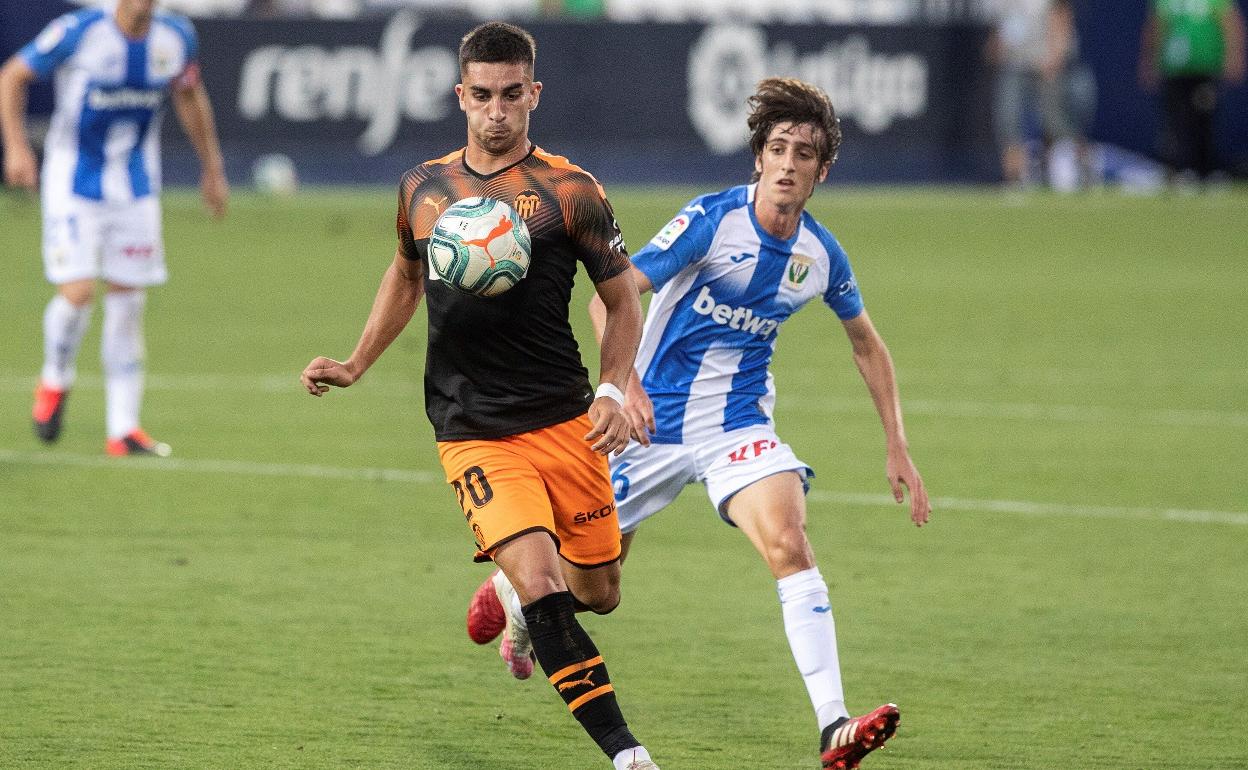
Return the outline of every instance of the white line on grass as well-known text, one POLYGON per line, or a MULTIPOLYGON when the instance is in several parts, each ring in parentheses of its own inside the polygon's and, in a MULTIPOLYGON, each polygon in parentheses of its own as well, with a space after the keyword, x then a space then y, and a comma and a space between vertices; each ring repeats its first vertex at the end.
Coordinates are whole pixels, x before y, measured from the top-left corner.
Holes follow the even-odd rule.
MULTIPOLYGON (((933 510, 955 510, 1012 514, 1016 515, 1161 520, 1208 524, 1215 523, 1248 526, 1248 513, 1237 512, 1140 507, 1075 505, 1007 500, 981 500, 945 497, 931 499, 933 510)), ((901 507, 888 495, 834 492, 816 489, 809 493, 810 500, 838 504, 901 507)))
MULTIPOLYGON (((54 453, 39 453, 0 449, 0 464, 137 470, 144 471, 329 479, 339 481, 389 482, 419 484, 443 483, 442 475, 430 471, 382 468, 354 468, 305 464, 277 463, 259 463, 237 460, 162 458, 122 458, 54 453)), ((1160 520, 1207 524, 1224 524, 1248 526, 1248 513, 1239 512, 1138 507, 1095 506, 1004 500, 983 500, 943 497, 932 499, 933 509, 1000 513, 1017 515, 1160 520)), ((889 507, 901 507, 887 495, 837 492, 815 489, 808 495, 812 501, 835 504, 889 507)))
MULTIPOLYGON (((1022 420, 1081 424, 1094 423, 1147 424, 1180 427, 1248 428, 1248 412, 1188 409, 1135 409, 1068 405, 907 399, 903 405, 907 415, 945 418, 1022 420)), ((260 375, 242 376, 174 374, 150 374, 147 378, 147 388, 154 391, 213 392, 239 389, 269 394, 301 395, 302 391, 296 375, 260 375)), ((870 399, 864 398, 825 398, 815 402, 804 400, 780 401, 776 407, 783 413, 817 411, 836 414, 873 414, 870 399)), ((362 388, 416 392, 421 386, 417 377, 407 381, 396 379, 369 380, 362 388)), ((0 391, 33 391, 34 376, 0 376, 0 391)), ((104 388, 99 375, 85 375, 79 378, 77 387, 96 390, 104 388)))
POLYGON ((327 479, 346 481, 386 481, 416 484, 442 482, 443 478, 438 474, 429 471, 380 468, 351 468, 309 464, 261 463, 237 460, 166 458, 117 458, 102 456, 21 452, 0 448, 0 462, 29 465, 114 469, 119 467, 131 470, 209 474, 327 479))

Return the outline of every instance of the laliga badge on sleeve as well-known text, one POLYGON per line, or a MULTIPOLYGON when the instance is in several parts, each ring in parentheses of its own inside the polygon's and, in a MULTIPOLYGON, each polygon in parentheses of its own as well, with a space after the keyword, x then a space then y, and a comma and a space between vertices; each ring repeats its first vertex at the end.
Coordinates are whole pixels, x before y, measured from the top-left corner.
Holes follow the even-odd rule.
POLYGON ((651 244, 662 250, 668 249, 683 232, 690 226, 691 218, 682 212, 673 219, 651 240, 651 244))
POLYGON ((65 38, 67 31, 65 19, 56 19, 48 25, 42 33, 35 39, 35 49, 38 53, 46 55, 52 51, 65 38))

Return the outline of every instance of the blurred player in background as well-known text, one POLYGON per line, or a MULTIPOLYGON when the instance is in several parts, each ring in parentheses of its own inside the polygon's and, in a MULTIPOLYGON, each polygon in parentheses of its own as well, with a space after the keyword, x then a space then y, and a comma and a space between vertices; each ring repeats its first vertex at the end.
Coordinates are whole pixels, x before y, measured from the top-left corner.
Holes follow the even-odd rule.
POLYGON ((1145 88, 1155 89, 1160 82, 1163 113, 1161 156, 1170 169, 1172 181, 1188 186, 1198 178, 1206 181, 1218 167, 1215 143, 1215 114, 1219 98, 1218 79, 1234 85, 1244 82, 1246 68, 1244 19, 1235 0, 1151 0, 1141 42, 1140 77, 1145 88))
POLYGON ((55 442, 60 434, 68 394, 75 381, 77 356, 90 316, 97 279, 106 283, 101 353, 106 385, 106 450, 109 455, 168 454, 168 445, 152 440, 140 426, 145 350, 143 324, 147 287, 165 283, 166 271, 160 221, 160 119, 167 94, 200 159, 202 198, 213 217, 223 216, 229 193, 211 107, 200 77, 196 36, 188 19, 154 10, 155 0, 119 0, 107 9, 84 9, 56 19, 0 69, 0 129, 5 147, 4 176, 7 185, 41 191, 45 274, 58 289, 44 312, 44 361, 33 408, 34 431, 43 442, 55 442), (37 184, 36 157, 26 132, 24 115, 29 84, 55 75, 55 106, 45 148, 41 184, 37 184))
POLYGON ((406 326, 423 296, 428 297, 429 334, 425 376, 426 411, 434 427, 441 461, 476 540, 478 560, 494 560, 520 622, 506 629, 501 654, 515 677, 528 678, 533 666, 530 650, 577 720, 619 770, 657 770, 624 721, 602 656, 574 616, 578 607, 608 613, 619 603, 620 541, 606 456, 628 444, 630 427, 621 405, 642 329, 640 301, 613 212, 596 180, 578 167, 535 146, 528 138, 529 113, 537 107, 542 83, 534 81, 535 42, 526 31, 497 21, 474 29, 461 41, 459 103, 467 118, 468 146, 408 171, 401 180, 397 220, 399 244, 358 345, 345 363, 318 357, 302 373, 302 383, 314 396, 356 382, 406 326), (435 280, 427 281, 429 237, 440 214, 457 201, 475 195, 509 203, 526 221, 533 242, 529 274, 507 293, 487 299, 460 293, 435 280), (596 393, 591 387, 570 326, 568 304, 578 261, 584 265, 604 306, 600 384, 596 393))
MULTIPOLYGON (((751 146, 756 158, 754 183, 694 199, 633 258, 633 276, 641 291, 654 290, 636 366, 638 375, 629 380, 625 409, 637 441, 611 460, 625 556, 640 523, 671 503, 688 483, 703 483, 720 518, 745 532, 776 577, 786 633, 817 715, 824 768, 852 768, 894 734, 900 718, 892 703, 855 719, 846 710, 828 590, 806 535, 805 490, 813 473, 776 434, 771 414, 775 396, 769 367, 779 327, 796 309, 819 297, 839 316, 853 348, 853 356, 883 422, 887 449, 886 472, 896 500, 903 501, 903 486, 911 491, 911 521, 921 526, 931 511, 923 482, 909 455, 891 357, 867 314, 846 256, 834 237, 803 208, 817 184, 825 179, 840 144, 840 128, 829 99, 819 88, 792 79, 767 79, 751 99, 751 146)), ((597 334, 604 330, 603 306, 596 299, 590 307, 597 334)), ((479 589, 473 604, 485 603, 490 595, 479 589)), ((484 635, 495 628, 471 627, 469 632, 484 635)))
MULTIPOLYGON (((986 57, 995 70, 994 123, 1001 154, 1002 175, 1007 185, 1018 187, 1032 182, 1026 141, 1029 125, 1034 120, 1038 125, 1044 149, 1042 166, 1047 173, 1045 181, 1053 182, 1054 172, 1050 150, 1060 148, 1059 157, 1074 156, 1074 182, 1058 182, 1059 189, 1073 189, 1080 186, 1082 177, 1087 177, 1088 153, 1083 128, 1095 103, 1094 84, 1087 70, 1078 66, 1078 47, 1073 6, 1069 0, 1002 0, 999 4, 997 21, 987 43, 986 57)), ((1057 174, 1063 181, 1072 175, 1064 167, 1057 174)))

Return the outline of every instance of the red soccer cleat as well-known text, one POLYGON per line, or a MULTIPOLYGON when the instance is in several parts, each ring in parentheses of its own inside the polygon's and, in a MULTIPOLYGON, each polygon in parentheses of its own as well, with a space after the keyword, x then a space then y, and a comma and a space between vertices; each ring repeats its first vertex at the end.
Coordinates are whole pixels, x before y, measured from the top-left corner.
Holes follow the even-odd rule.
POLYGON ((869 753, 883 746, 895 733, 900 720, 899 709, 892 703, 881 706, 865 716, 846 719, 833 726, 821 753, 822 768, 836 770, 852 770, 859 767, 861 760, 869 753))
POLYGON ((139 455, 147 455, 163 457, 167 457, 172 453, 169 445, 152 439, 143 429, 137 429, 120 439, 108 439, 106 443, 106 453, 111 456, 119 457, 139 455))
POLYGON ((36 436, 47 444, 57 441, 61 430, 65 404, 69 391, 53 389, 40 382, 37 387, 34 395, 35 399, 32 411, 33 426, 36 436))
POLYGON ((493 585, 493 572, 478 588, 471 599, 467 614, 466 624, 469 637, 477 644, 487 644, 499 636, 506 624, 506 614, 493 585))

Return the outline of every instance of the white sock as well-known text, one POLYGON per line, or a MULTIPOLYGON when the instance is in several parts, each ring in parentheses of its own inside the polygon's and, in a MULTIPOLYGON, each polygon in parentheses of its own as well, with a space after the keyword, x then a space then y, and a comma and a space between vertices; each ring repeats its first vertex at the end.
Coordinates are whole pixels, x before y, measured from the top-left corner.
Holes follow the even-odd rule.
POLYGON ((845 706, 836 641, 835 629, 826 584, 816 567, 780 579, 777 584, 786 632, 794 658, 802 675, 818 720, 820 730, 840 718, 849 716, 845 706))
POLYGON ((626 770, 628 765, 633 762, 652 759, 646 750, 642 745, 619 752, 613 759, 613 764, 616 770, 626 770))
POLYGON ((523 629, 527 630, 527 621, 524 616, 522 608, 518 594, 513 591, 510 596, 509 606, 507 610, 511 618, 513 625, 516 625, 523 629))
POLYGON ((146 295, 143 289, 108 292, 105 297, 101 354, 106 384, 107 437, 111 439, 121 439, 141 426, 139 416, 144 386, 144 366, 145 350, 143 334, 143 317, 146 295))
POLYGON ((524 616, 520 599, 506 575, 500 570, 493 578, 497 591, 500 595, 500 600, 513 626, 517 626, 522 630, 527 631, 527 622, 524 616))
POLYGON ((74 305, 58 292, 46 306, 43 318, 44 342, 44 362, 41 372, 41 381, 45 386, 58 390, 67 390, 72 387, 76 378, 76 360, 82 340, 89 323, 92 306, 88 303, 80 307, 74 305))

